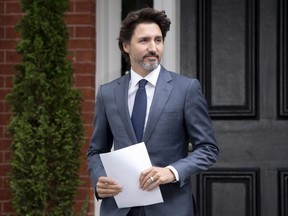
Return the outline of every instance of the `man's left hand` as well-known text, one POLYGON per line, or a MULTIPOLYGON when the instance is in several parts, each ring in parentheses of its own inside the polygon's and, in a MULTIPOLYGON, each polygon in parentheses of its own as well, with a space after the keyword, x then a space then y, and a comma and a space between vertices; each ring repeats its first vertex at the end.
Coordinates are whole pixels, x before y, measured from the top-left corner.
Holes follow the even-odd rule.
POLYGON ((172 171, 168 168, 155 167, 151 167, 141 172, 139 182, 140 180, 140 188, 143 190, 151 191, 160 185, 169 183, 174 182, 176 178, 175 177, 172 171))

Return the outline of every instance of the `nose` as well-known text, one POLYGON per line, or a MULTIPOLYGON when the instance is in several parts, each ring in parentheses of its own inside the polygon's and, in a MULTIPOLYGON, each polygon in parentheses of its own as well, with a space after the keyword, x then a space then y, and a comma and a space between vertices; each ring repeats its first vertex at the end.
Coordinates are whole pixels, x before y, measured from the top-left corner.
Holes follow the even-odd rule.
POLYGON ((148 51, 151 52, 156 52, 157 48, 156 50, 156 45, 154 41, 151 41, 150 45, 149 43, 148 51))

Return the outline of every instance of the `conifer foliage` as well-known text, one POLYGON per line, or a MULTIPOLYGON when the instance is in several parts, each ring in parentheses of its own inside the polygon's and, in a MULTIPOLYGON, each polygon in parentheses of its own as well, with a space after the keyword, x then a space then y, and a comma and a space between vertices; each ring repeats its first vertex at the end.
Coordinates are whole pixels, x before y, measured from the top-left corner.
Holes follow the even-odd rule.
POLYGON ((12 138, 11 181, 10 185, 13 195, 12 200, 14 211, 19 215, 40 216, 72 215, 73 203, 79 184, 79 169, 81 161, 81 150, 84 134, 81 116, 81 92, 73 87, 73 69, 68 57, 69 53, 67 49, 68 41, 68 30, 64 20, 64 14, 68 8, 69 0, 20 0, 23 16, 17 24, 16 29, 20 34, 20 40, 16 48, 22 59, 21 63, 16 66, 13 89, 7 98, 12 110, 13 115, 9 124, 8 129, 12 138))

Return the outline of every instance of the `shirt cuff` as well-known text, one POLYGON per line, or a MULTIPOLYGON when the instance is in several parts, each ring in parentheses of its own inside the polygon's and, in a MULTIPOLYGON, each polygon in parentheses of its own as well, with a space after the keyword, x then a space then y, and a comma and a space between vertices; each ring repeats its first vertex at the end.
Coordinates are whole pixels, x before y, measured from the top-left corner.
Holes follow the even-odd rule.
POLYGON ((179 181, 179 175, 177 170, 172 166, 167 166, 167 168, 169 168, 173 173, 176 179, 175 182, 179 181))

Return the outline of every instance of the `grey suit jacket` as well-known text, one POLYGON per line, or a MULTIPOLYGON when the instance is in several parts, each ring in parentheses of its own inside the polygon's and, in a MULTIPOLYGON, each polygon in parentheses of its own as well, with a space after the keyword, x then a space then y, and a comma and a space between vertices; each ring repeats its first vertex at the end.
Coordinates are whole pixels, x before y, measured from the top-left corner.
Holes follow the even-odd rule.
MULTIPOLYGON (((165 203, 156 204, 144 207, 147 216, 191 216, 195 210, 193 199, 191 181, 191 177, 197 174, 201 171, 206 170, 215 163, 218 155, 218 151, 210 118, 208 112, 206 101, 203 96, 198 80, 189 78, 166 70, 162 67, 158 79, 150 112, 143 137, 145 143, 153 166, 165 167, 169 165, 173 166, 179 173, 179 182, 159 186, 165 203), (188 144, 190 141, 193 145, 193 152, 188 155, 188 144)), ((93 186, 96 186, 97 181, 100 176, 107 176, 100 159, 99 154, 110 151, 113 143, 115 150, 137 143, 130 117, 128 109, 128 88, 130 77, 130 73, 120 78, 109 83, 102 85, 99 89, 97 96, 93 133, 87 154, 88 160, 88 170, 93 186)), ((113 197, 109 198, 104 198, 101 205, 101 216, 125 216, 129 210, 129 208, 118 209, 113 197)))

